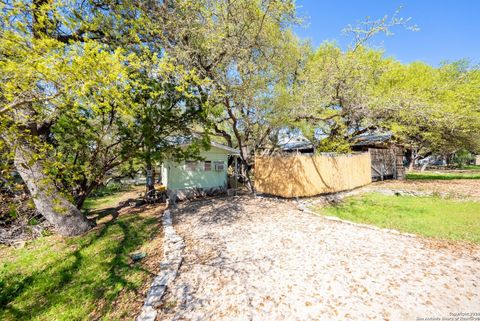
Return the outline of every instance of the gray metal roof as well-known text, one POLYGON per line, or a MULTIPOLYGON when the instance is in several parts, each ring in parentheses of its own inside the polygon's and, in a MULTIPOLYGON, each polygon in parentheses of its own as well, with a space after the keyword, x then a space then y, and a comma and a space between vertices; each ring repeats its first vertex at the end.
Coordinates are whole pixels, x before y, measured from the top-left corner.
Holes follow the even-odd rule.
POLYGON ((314 147, 313 144, 308 141, 302 141, 292 141, 281 145, 281 148, 284 150, 289 150, 306 149, 310 149, 314 147))
POLYGON ((388 134, 379 134, 365 135, 357 137, 354 146, 365 146, 374 144, 379 143, 383 143, 391 141, 393 135, 390 133, 386 133, 388 134))

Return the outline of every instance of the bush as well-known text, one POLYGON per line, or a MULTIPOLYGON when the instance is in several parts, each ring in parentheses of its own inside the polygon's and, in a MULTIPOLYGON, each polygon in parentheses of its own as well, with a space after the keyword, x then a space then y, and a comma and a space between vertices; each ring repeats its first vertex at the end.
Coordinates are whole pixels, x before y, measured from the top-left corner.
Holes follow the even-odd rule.
POLYGON ((457 165, 458 167, 462 167, 465 166, 469 164, 474 160, 474 156, 468 151, 464 149, 462 149, 456 153, 453 159, 453 163, 457 165))
POLYGON ((11 245, 15 245, 42 236, 45 231, 49 226, 48 222, 36 210, 30 195, 26 193, 9 193, 0 191, 0 244, 11 245))

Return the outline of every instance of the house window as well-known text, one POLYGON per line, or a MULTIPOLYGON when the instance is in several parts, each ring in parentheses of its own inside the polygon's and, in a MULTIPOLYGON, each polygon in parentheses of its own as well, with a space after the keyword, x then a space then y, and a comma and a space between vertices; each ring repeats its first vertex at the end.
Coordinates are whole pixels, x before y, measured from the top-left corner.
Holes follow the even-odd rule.
POLYGON ((214 163, 214 167, 215 171, 224 171, 224 162, 222 161, 215 161, 214 163))
POLYGON ((195 161, 186 161, 185 164, 185 169, 188 171, 196 171, 197 167, 197 162, 195 161))
POLYGON ((211 171, 212 169, 212 162, 210 161, 205 161, 204 164, 204 171, 211 171))

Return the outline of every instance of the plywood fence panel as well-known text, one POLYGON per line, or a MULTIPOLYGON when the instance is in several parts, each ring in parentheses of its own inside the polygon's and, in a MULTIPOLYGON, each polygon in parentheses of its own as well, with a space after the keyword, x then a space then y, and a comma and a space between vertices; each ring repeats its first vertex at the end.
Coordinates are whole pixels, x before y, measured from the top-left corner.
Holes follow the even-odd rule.
POLYGON ((355 154, 331 156, 320 155, 316 156, 301 156, 303 155, 283 157, 258 156, 255 160, 255 187, 257 192, 289 198, 294 197, 314 196, 320 194, 337 192, 351 189, 371 183, 371 160, 369 152, 360 154, 355 154))

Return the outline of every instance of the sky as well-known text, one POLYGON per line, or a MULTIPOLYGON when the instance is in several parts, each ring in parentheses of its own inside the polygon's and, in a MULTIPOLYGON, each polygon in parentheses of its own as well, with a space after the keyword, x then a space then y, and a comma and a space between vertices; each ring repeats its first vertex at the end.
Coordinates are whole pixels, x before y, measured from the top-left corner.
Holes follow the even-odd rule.
POLYGON ((392 28, 394 36, 376 36, 370 44, 375 47, 383 49, 386 55, 393 57, 405 63, 416 61, 422 61, 437 67, 442 61, 453 61, 466 58, 475 63, 480 63, 480 0, 474 0, 347 0, 296 0, 298 15, 305 20, 304 26, 296 27, 295 31, 301 38, 310 39, 312 44, 316 47, 326 40, 335 41, 343 48, 347 47, 352 39, 342 34, 342 29, 349 24, 354 25, 368 16, 372 19, 377 19, 387 15, 391 16, 398 8, 402 7, 399 17, 411 18, 410 23, 418 26, 419 30, 414 32, 399 26, 392 28))

